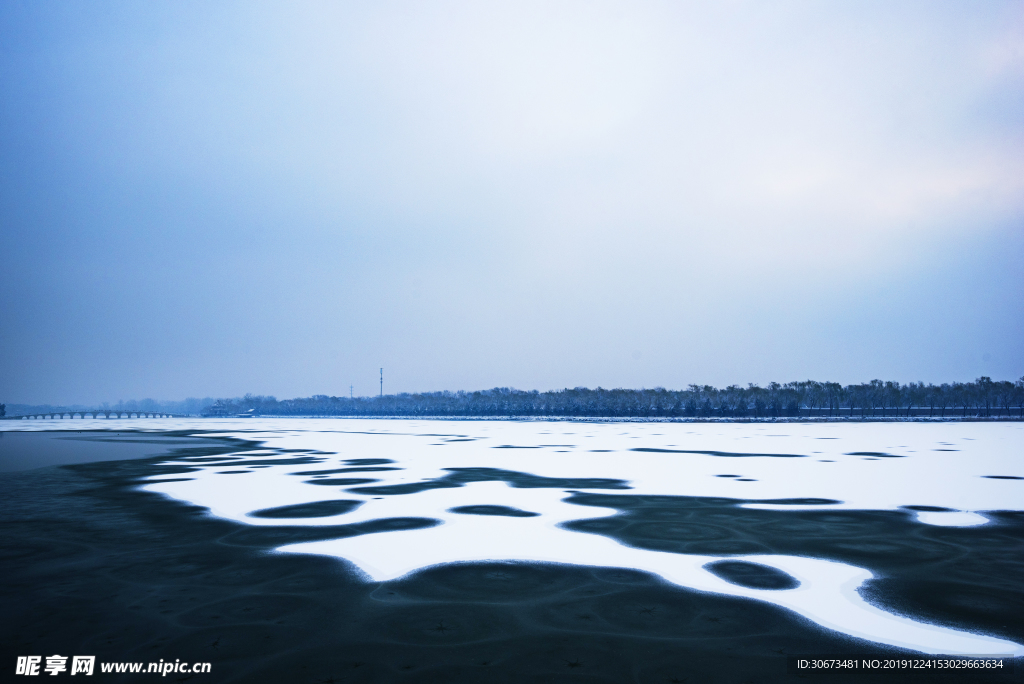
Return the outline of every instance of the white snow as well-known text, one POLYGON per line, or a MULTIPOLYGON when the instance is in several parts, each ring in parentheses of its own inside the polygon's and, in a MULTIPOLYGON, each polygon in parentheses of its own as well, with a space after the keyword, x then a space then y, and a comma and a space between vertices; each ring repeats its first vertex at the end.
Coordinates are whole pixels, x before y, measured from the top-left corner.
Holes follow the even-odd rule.
POLYGON ((5 422, 0 429, 216 430, 218 434, 262 442, 262 457, 276 449, 302 449, 318 463, 249 468, 235 464, 187 463, 199 469, 187 481, 167 482, 163 475, 143 488, 208 508, 213 515, 252 525, 334 525, 397 517, 435 518, 443 525, 286 546, 281 551, 330 555, 350 561, 375 582, 393 579, 432 565, 460 561, 513 560, 633 568, 652 572, 683 587, 771 602, 844 634, 927 653, 1024 655, 1024 647, 1005 640, 931 625, 885 612, 865 602, 856 589, 872 575, 864 569, 824 559, 759 555, 731 557, 772 566, 797 577, 801 586, 788 590, 758 590, 733 585, 702 568, 717 557, 650 551, 625 546, 607 537, 564 530, 560 523, 615 514, 615 510, 564 502, 570 491, 712 497, 759 500, 809 498, 837 500, 835 504, 748 503, 746 507, 782 510, 813 509, 859 509, 890 510, 909 505, 947 508, 951 511, 912 512, 919 524, 965 526, 985 525, 983 510, 1022 510, 1024 481, 983 478, 987 475, 1024 476, 1024 427, 1019 423, 718 423, 607 423, 256 418, 252 419, 101 419, 5 422), (344 463, 346 459, 391 459, 390 470, 329 474, 330 478, 372 478, 379 481, 357 487, 418 483, 444 477, 450 468, 494 468, 551 478, 603 478, 627 481, 631 489, 515 488, 500 482, 473 482, 463 486, 396 495, 358 493, 349 486, 314 486, 292 473, 364 466, 344 463), (363 504, 347 514, 319 518, 271 519, 248 516, 255 510, 333 499, 359 500, 363 504), (508 506, 541 514, 533 518, 450 513, 453 507, 484 504, 508 506), (218 474, 234 470, 250 471, 237 477, 218 474), (726 456, 679 451, 758 455, 726 456))

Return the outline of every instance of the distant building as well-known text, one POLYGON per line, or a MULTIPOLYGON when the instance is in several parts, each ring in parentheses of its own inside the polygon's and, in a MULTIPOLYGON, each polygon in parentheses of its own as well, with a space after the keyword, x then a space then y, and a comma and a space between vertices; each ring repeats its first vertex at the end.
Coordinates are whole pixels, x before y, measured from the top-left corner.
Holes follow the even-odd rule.
POLYGON ((205 417, 229 417, 228 407, 224 405, 222 401, 218 400, 215 404, 206 408, 201 415, 205 417))

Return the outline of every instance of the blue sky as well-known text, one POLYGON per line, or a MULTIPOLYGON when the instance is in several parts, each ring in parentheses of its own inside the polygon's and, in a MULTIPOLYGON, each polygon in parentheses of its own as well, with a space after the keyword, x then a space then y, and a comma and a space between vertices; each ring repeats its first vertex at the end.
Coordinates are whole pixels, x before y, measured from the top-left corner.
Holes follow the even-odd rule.
POLYGON ((792 379, 944 381, 1024 375, 1024 2, 861 2, 427 2, 369 3, 145 2, 42 3, 1 1, 0 18, 0 402, 92 402, 142 397, 230 396, 251 392, 289 396, 376 392, 377 368, 385 367, 385 390, 718 385, 792 379))

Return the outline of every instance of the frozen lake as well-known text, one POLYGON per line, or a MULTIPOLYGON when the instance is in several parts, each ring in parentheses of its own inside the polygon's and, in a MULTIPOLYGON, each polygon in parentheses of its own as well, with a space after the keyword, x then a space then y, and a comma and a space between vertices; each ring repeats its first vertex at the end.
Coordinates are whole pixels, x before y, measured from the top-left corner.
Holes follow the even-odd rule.
POLYGON ((877 558, 948 553, 929 541, 928 530, 956 528, 958 544, 1000 525, 999 512, 1024 510, 1024 425, 1017 423, 628 423, 318 419, 93 420, 5 422, 4 430, 183 430, 250 441, 251 447, 217 457, 166 457, 179 472, 150 477, 144 489, 209 509, 211 515, 252 526, 354 526, 343 537, 279 546, 281 552, 332 556, 351 564, 368 582, 390 581, 445 563, 500 561, 624 568, 648 572, 688 589, 767 602, 790 610, 829 630, 877 643, 925 653, 1024 655, 1021 643, 939 624, 874 603, 863 590, 878 573, 834 549, 868 539, 877 558), (905 540, 922 537, 918 546, 905 540))

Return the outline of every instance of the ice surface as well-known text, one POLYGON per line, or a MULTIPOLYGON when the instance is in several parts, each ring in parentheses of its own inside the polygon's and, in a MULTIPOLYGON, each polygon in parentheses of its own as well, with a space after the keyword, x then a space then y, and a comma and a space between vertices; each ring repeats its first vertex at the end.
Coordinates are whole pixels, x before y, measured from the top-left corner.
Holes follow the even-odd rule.
POLYGON ((919 524, 965 526, 986 524, 985 510, 1022 510, 1024 483, 1024 467, 1020 458, 1024 429, 1019 423, 786 423, 782 424, 606 423, 322 419, 88 420, 5 422, 2 429, 198 429, 260 442, 263 448, 217 461, 182 461, 199 469, 188 480, 156 478, 145 489, 207 507, 214 515, 250 525, 333 525, 400 517, 432 518, 443 525, 284 546, 281 551, 335 556, 351 562, 373 581, 391 580, 432 565, 451 562, 508 560, 631 568, 648 571, 687 588, 767 601, 796 612, 826 628, 868 640, 928 653, 958 654, 1024 654, 1021 645, 999 639, 931 625, 885 612, 863 600, 857 589, 872 576, 868 570, 829 560, 777 555, 729 556, 783 570, 800 582, 789 590, 747 588, 728 582, 703 567, 724 558, 630 548, 604 535, 573 532, 564 523, 613 515, 618 511, 568 503, 572 491, 757 499, 746 507, 780 510, 912 510, 919 524), (253 512, 332 499, 360 502, 341 514, 302 518, 253 517, 253 512), (469 506, 499 506, 540 513, 536 516, 466 515, 452 510, 469 506), (319 470, 331 478, 374 480, 356 485, 310 486, 319 470), (273 462, 284 457, 304 460, 301 465, 273 462), (490 480, 468 482, 481 473, 490 480))

